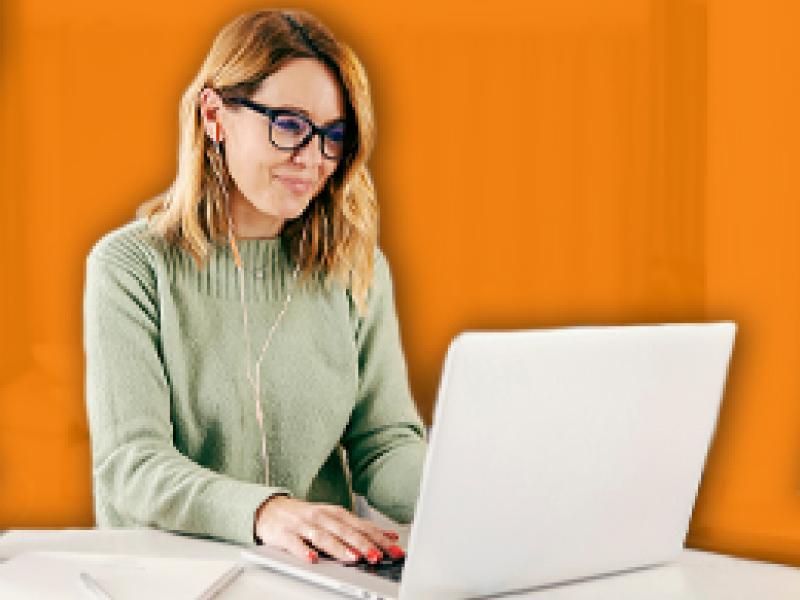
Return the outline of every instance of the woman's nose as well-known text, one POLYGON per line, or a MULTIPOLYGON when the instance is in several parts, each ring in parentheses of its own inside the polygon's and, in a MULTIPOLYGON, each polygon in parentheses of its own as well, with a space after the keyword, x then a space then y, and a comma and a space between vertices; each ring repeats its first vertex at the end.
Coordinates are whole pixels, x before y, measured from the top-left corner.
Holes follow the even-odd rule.
POLYGON ((322 142, 318 134, 313 134, 307 143, 293 151, 292 161, 312 167, 317 167, 324 159, 321 146, 322 142))

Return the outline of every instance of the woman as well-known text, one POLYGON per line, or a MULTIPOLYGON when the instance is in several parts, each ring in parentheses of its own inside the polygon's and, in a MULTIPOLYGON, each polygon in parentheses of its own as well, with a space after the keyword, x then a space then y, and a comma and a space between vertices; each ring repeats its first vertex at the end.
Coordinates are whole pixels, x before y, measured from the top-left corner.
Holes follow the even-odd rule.
POLYGON ((373 117, 366 76, 354 53, 307 13, 266 10, 238 17, 219 33, 200 71, 182 98, 179 164, 176 180, 167 192, 144 206, 140 218, 104 236, 88 256, 84 311, 88 412, 92 445, 95 512, 99 526, 152 526, 241 542, 270 544, 313 562, 321 550, 342 561, 402 557, 396 535, 352 514, 352 491, 362 494, 372 506, 400 523, 412 520, 426 445, 423 426, 410 394, 386 259, 377 247, 377 208, 366 163, 373 144, 373 117))

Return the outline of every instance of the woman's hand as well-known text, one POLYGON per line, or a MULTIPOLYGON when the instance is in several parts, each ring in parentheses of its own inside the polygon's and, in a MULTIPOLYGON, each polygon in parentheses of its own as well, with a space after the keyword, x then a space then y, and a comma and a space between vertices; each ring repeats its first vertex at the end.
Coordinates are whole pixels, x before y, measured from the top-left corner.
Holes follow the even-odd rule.
POLYGON ((356 562, 362 558, 371 563, 376 563, 386 555, 393 559, 401 559, 405 553, 396 543, 398 537, 397 533, 384 531, 371 522, 360 518, 338 505, 312 503, 284 496, 273 496, 261 505, 255 514, 255 534, 265 544, 286 550, 291 554, 310 562, 316 562, 318 555, 315 548, 343 562, 356 562))

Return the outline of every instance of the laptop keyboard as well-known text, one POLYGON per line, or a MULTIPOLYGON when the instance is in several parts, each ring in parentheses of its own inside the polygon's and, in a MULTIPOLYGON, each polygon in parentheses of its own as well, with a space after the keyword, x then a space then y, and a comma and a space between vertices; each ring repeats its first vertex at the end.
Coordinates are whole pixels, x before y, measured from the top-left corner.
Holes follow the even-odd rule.
POLYGON ((396 582, 400 581, 405 561, 405 557, 397 560, 382 560, 375 564, 371 564, 367 562, 361 561, 357 563, 342 563, 351 568, 355 568, 364 572, 372 574, 396 582))

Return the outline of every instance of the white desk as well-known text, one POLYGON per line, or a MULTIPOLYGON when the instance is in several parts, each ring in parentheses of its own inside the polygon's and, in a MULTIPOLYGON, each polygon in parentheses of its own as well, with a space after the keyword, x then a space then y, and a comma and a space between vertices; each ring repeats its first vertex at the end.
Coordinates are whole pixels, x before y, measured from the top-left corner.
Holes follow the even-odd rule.
MULTIPOLYGON (((670 565, 645 569, 621 575, 602 577, 578 583, 552 587, 542 590, 503 596, 516 600, 800 600, 800 569, 760 562, 743 560, 716 554, 690 550, 685 550, 677 562, 670 565)), ((0 537, 0 561, 29 550, 59 550, 199 558, 239 559, 238 546, 145 529, 89 530, 13 530, 0 537)), ((249 567, 245 573, 218 596, 222 600, 261 598, 279 598, 283 600, 318 599, 342 600, 342 596, 256 567, 249 567)))

